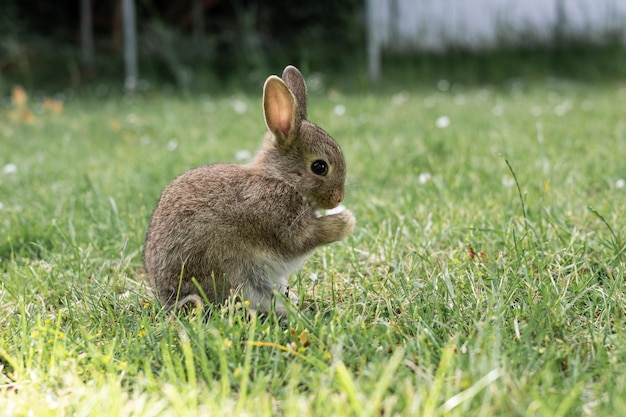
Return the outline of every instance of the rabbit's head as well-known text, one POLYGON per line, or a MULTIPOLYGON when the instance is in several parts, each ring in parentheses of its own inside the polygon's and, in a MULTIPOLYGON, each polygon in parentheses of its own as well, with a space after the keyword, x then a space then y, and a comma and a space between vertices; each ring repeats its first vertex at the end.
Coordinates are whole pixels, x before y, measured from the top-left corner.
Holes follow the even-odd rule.
POLYGON ((270 176, 278 177, 287 182, 313 203, 316 208, 327 209, 333 208, 340 204, 344 197, 345 163, 342 151, 332 137, 319 127, 307 120, 307 94, 305 82, 300 72, 294 66, 287 66, 284 71, 282 77, 270 76, 264 84, 263 104, 265 121, 269 131, 264 144, 254 162, 270 176))

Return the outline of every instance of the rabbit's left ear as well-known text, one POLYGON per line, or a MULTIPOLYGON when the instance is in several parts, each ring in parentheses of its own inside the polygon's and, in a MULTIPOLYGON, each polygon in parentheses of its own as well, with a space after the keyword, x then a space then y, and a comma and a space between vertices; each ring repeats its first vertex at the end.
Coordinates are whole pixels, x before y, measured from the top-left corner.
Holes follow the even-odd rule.
POLYGON ((263 98, 264 116, 267 127, 274 135, 280 148, 287 150, 291 148, 297 134, 301 120, 296 99, 293 94, 282 79, 276 76, 270 76, 266 81, 264 87, 263 98))
POLYGON ((302 120, 306 119, 307 115, 307 90, 305 81, 300 71, 296 67, 289 65, 283 70, 282 78, 287 86, 295 97, 298 105, 299 115, 302 120))

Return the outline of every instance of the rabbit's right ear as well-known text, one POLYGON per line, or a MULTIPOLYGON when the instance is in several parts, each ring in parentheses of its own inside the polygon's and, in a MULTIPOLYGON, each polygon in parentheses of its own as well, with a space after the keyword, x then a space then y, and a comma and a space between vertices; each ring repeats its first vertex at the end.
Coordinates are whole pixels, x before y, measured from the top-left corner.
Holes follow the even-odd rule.
POLYGON ((264 116, 267 127, 274 135, 280 148, 286 150, 290 149, 297 134, 301 119, 299 115, 297 102, 294 96, 282 79, 276 76, 270 76, 266 81, 264 87, 263 98, 264 116))
POLYGON ((307 115, 307 90, 305 81, 300 71, 296 67, 289 65, 283 70, 282 78, 296 99, 298 105, 299 115, 302 119, 306 119, 307 115))

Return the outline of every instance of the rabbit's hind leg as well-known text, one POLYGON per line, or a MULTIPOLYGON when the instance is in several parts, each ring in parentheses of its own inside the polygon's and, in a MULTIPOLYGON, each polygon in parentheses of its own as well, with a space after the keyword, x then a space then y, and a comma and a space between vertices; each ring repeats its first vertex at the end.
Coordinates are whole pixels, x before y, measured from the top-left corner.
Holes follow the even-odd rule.
POLYGON ((272 303, 275 303, 274 309, 277 314, 281 316, 286 316, 286 309, 282 302, 274 296, 274 291, 279 292, 289 299, 292 303, 297 304, 298 298, 296 294, 289 289, 287 280, 285 276, 274 277, 269 274, 266 268, 258 267, 250 270, 241 288, 241 294, 244 300, 248 301, 251 308, 259 311, 263 313, 269 312, 272 308, 272 303))
MULTIPOLYGON (((244 275, 244 279, 241 286, 241 297, 248 302, 251 309, 257 310, 262 313, 268 313, 271 309, 274 289, 276 288, 274 280, 268 274, 265 268, 259 266, 250 268, 244 275)), ((277 302, 276 310, 278 313, 279 307, 277 302)), ((284 307, 280 304, 280 308, 284 311, 284 307)))

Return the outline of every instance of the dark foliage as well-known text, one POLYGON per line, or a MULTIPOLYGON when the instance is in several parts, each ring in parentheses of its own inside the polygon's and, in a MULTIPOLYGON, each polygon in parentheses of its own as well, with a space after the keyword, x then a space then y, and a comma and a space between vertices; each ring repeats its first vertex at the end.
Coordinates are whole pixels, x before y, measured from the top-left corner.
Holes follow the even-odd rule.
MULTIPOLYGON (((207 74, 220 82, 244 78, 255 82, 263 74, 282 66, 287 62, 302 66, 322 66, 329 69, 341 67, 363 51, 364 29, 362 19, 362 0, 299 2, 284 0, 202 0, 204 26, 201 36, 194 35, 192 0, 136 0, 142 77, 186 87, 207 74)), ((64 81, 81 84, 89 79, 80 70, 80 2, 76 0, 3 0, 0 5, 0 66, 0 76, 15 78, 27 83, 33 78, 52 83, 64 81)), ((92 17, 96 59, 93 77, 117 79, 122 71, 122 35, 120 1, 92 1, 92 17)))

